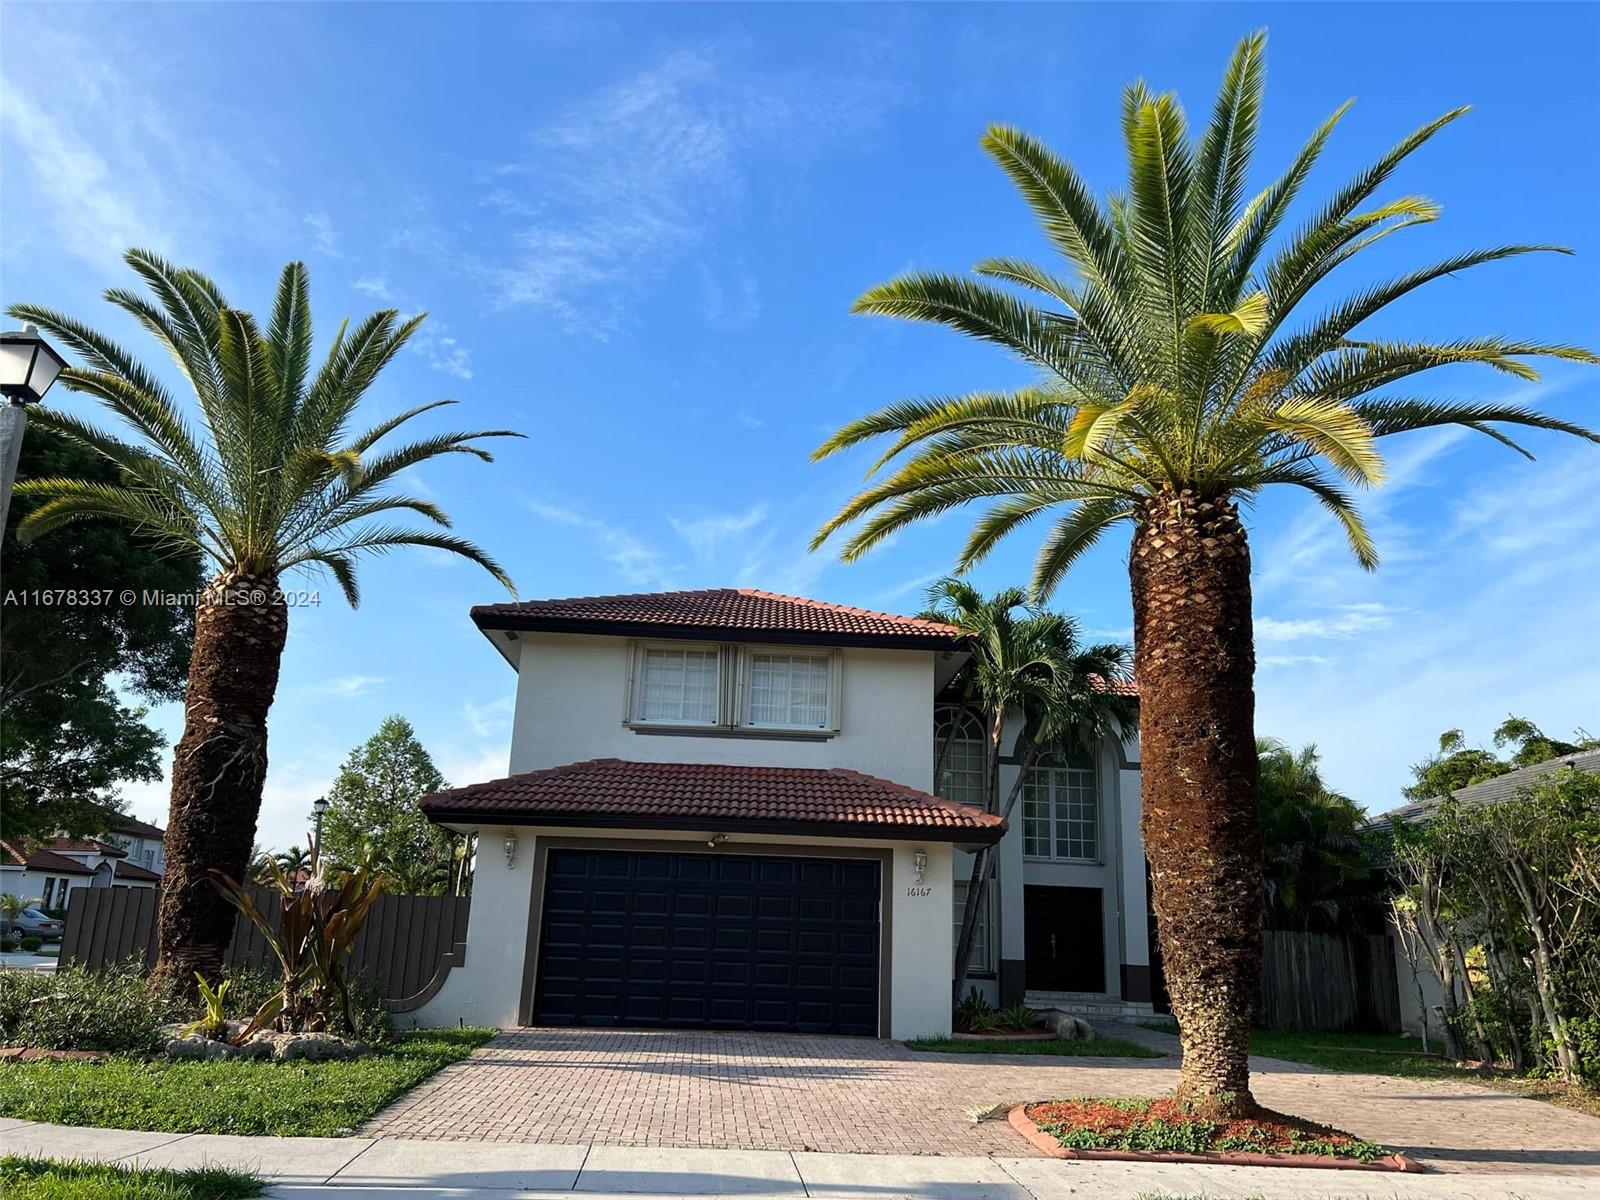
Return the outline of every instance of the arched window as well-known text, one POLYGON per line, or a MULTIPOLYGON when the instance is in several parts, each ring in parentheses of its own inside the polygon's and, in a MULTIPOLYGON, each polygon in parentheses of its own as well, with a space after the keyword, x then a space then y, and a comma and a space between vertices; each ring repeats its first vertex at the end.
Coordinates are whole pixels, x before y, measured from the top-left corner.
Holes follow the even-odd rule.
POLYGON ((1041 758, 1029 773, 1024 789, 1024 855, 1028 857, 1089 861, 1097 861, 1100 857, 1098 800, 1093 759, 1080 748, 1063 748, 1041 758))
POLYGON ((969 709, 953 705, 937 708, 935 714, 935 793, 948 800, 983 808, 985 801, 985 746, 983 726, 977 715, 969 709))

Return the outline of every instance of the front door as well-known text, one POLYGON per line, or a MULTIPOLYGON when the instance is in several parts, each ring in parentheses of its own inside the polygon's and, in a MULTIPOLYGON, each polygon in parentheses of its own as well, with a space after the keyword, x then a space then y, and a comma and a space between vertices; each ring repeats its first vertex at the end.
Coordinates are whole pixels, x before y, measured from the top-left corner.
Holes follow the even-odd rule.
POLYGON ((1100 889, 1030 885, 1024 887, 1024 935, 1025 981, 1028 991, 1101 993, 1105 991, 1103 931, 1100 889))

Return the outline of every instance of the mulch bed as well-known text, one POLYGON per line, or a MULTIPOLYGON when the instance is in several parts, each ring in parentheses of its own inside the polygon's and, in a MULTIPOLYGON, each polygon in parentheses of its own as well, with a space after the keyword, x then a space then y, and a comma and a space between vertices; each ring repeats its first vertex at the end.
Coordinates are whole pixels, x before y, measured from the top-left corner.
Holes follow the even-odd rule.
POLYGON ((953 1032, 951 1036, 956 1039, 978 1041, 1013 1041, 1048 1040, 1060 1036, 1049 1029, 1031 1029, 1029 1030, 977 1030, 953 1032))
POLYGON ((1347 1133, 1292 1116, 1262 1110, 1251 1118, 1227 1121, 1206 1121, 1172 1098, 1149 1100, 1077 1098, 1014 1106, 1007 1117, 1013 1128, 1043 1153, 1058 1158, 1258 1165, 1420 1172, 1420 1164, 1347 1133))
POLYGON ((82 1050, 51 1050, 28 1047, 0 1047, 0 1061, 31 1061, 46 1060, 69 1061, 86 1061, 103 1060, 112 1056, 106 1051, 82 1050))

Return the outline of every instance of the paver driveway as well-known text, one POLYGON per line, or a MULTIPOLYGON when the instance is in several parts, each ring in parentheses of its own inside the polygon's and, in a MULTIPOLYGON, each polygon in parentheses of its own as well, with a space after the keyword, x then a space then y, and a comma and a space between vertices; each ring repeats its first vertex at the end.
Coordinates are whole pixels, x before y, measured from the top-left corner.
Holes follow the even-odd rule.
MULTIPOLYGON (((578 1143, 887 1153, 1027 1155, 1032 1149, 1002 1121, 970 1122, 964 1108, 1055 1095, 1154 1095, 1175 1085, 1177 1058, 1125 1059, 921 1054, 892 1041, 828 1036, 644 1031, 526 1029, 504 1033, 381 1112, 360 1133, 369 1136, 503 1142, 578 1143)), ((1339 1126, 1452 1170, 1509 1170, 1600 1174, 1600 1120, 1557 1107, 1462 1084, 1345 1074, 1257 1058, 1256 1095, 1268 1106, 1339 1126)), ((1140 1029, 1108 1027, 1104 1032, 1174 1049, 1177 1040, 1140 1029)))

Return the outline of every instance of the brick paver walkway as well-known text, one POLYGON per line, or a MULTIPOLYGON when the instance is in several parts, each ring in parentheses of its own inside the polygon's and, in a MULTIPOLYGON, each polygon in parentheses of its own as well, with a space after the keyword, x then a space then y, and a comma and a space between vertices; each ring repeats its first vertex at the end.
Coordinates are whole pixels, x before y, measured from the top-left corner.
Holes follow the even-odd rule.
MULTIPOLYGON (((857 1153, 983 1154, 1026 1155, 1031 1149, 1001 1121, 970 1122, 965 1107, 1063 1095, 1155 1095, 1175 1085, 1176 1059, 1058 1058, 921 1054, 893 1042, 859 1038, 770 1034, 528 1029, 504 1033, 381 1112, 359 1132, 368 1136, 475 1141, 805 1150, 857 1153)), ((1343 1074, 1272 1060, 1255 1060, 1257 1098, 1270 1107, 1329 1123, 1400 1149, 1444 1170, 1600 1173, 1600 1121, 1559 1107, 1462 1084, 1343 1074)), ((1142 1030, 1107 1027, 1106 1032, 1164 1047, 1176 1040, 1142 1030)))

